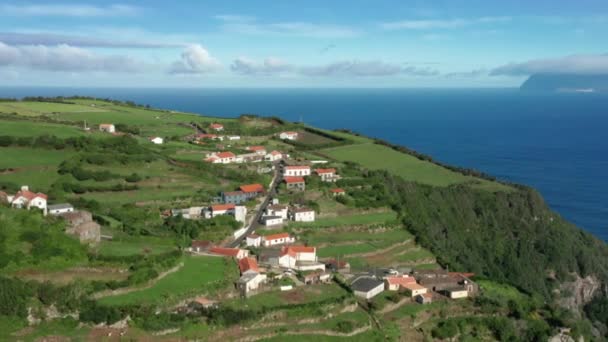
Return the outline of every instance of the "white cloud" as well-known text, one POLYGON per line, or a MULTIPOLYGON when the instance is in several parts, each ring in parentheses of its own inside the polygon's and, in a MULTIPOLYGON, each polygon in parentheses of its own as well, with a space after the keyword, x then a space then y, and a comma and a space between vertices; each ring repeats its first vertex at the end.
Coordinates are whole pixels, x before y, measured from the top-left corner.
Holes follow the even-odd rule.
POLYGON ((289 22, 261 23, 255 17, 235 15, 221 15, 213 17, 222 22, 220 28, 225 31, 235 33, 246 35, 266 35, 289 36, 321 38, 341 38, 357 36, 359 32, 351 27, 331 24, 320 24, 305 22, 289 22))
POLYGON ((491 71, 490 75, 497 76, 501 75, 516 76, 522 76, 540 73, 582 74, 608 74, 608 54, 600 54, 598 55, 573 55, 564 57, 532 60, 521 63, 511 63, 496 68, 491 71))
POLYGON ((340 61, 321 66, 304 67, 300 69, 301 73, 308 76, 353 76, 357 77, 380 76, 385 76, 396 75, 400 73, 402 68, 397 65, 390 64, 379 61, 340 61))
POLYGON ((174 62, 169 71, 172 74, 200 74, 209 73, 217 71, 221 68, 221 64, 218 60, 211 56, 209 52, 203 47, 197 44, 193 44, 185 48, 181 55, 180 60, 174 62))
POLYGON ((288 72, 293 70, 293 66, 277 58, 270 57, 265 59, 261 64, 253 60, 246 57, 239 57, 232 62, 231 69, 232 71, 240 74, 247 75, 264 74, 266 75, 279 73, 288 72))
POLYGON ((52 4, 54 5, 45 4, 37 5, 9 4, 0 5, 0 15, 15 16, 51 16, 74 17, 93 17, 116 16, 130 16, 139 13, 139 8, 128 5, 120 4, 114 4, 107 6, 79 5, 75 4, 52 4))
POLYGON ((465 78, 476 78, 480 77, 485 76, 488 74, 488 70, 483 68, 479 68, 481 69, 476 69, 468 71, 465 71, 453 72, 445 74, 445 77, 448 78, 460 79, 465 78))
MULTIPOLYGON (((119 48, 167 48, 184 46, 183 44, 173 43, 168 43, 159 39, 154 41, 142 39, 132 39, 124 38, 122 34, 120 39, 111 39, 101 38, 97 35, 93 36, 87 35, 82 35, 60 34, 44 32, 31 32, 27 33, 13 32, 0 32, 0 42, 10 45, 58 45, 63 44, 80 47, 96 47, 119 48)), ((117 35, 107 35, 115 37, 117 35)))
POLYGON ((17 67, 40 70, 71 72, 90 71, 119 72, 136 72, 141 71, 143 67, 142 63, 136 61, 126 56, 110 55, 112 56, 96 54, 88 50, 63 44, 55 46, 34 45, 18 46, 12 46, 0 42, 0 67, 17 67))
POLYGON ((460 18, 450 19, 408 20, 396 21, 381 23, 380 27, 386 30, 419 30, 442 29, 452 29, 481 24, 502 23, 511 21, 512 17, 481 17, 477 18, 466 19, 460 18))

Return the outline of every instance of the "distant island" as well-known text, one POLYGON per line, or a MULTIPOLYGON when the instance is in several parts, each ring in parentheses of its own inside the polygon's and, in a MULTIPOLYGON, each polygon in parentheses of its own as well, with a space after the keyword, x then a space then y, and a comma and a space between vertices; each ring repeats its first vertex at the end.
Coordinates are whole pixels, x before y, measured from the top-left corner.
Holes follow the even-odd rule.
POLYGON ((608 92, 608 75, 583 75, 561 74, 533 74, 521 85, 520 89, 526 91, 568 92, 587 93, 608 92))

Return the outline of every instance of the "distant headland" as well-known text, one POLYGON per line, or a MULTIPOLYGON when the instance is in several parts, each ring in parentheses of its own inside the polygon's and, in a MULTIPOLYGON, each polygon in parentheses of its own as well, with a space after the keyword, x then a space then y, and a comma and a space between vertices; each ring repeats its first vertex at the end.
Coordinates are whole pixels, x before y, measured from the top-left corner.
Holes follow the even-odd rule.
POLYGON ((608 92, 608 74, 604 75, 583 75, 561 74, 533 74, 520 86, 520 90, 531 91, 558 92, 587 93, 604 93, 608 92))

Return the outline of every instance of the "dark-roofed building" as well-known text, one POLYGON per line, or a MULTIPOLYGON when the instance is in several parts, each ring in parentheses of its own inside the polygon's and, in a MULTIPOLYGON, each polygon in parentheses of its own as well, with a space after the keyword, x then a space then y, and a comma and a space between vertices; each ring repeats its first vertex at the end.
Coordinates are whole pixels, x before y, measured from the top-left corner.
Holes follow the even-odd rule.
POLYGON ((242 191, 231 191, 229 192, 223 192, 222 195, 222 199, 224 203, 237 204, 241 204, 245 202, 249 199, 248 195, 242 191))
MULTIPOLYGON (((458 292, 463 289, 467 291, 468 296, 472 296, 478 293, 479 289, 478 285, 467 277, 468 274, 462 273, 448 272, 444 270, 417 270, 413 274, 419 284, 425 287, 431 291, 441 292, 451 297, 450 291, 458 292)), ((454 296, 462 296, 462 293, 459 293, 454 296)))
POLYGON ((203 252, 208 251, 212 246, 213 248, 213 244, 211 241, 203 240, 192 240, 191 245, 191 250, 194 252, 203 252))
POLYGON ((374 277, 363 276, 354 280, 351 284, 351 288, 353 291, 354 295, 366 299, 370 299, 384 291, 384 282, 374 277))

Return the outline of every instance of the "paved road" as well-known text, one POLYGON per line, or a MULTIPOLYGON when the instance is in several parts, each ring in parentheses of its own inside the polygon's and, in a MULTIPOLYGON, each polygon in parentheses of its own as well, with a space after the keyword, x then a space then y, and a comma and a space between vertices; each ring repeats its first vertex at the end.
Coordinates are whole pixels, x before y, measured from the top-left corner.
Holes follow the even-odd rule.
POLYGON ((270 201, 275 195, 276 191, 282 180, 282 176, 281 169, 282 162, 278 162, 273 165, 275 166, 273 178, 269 189, 266 194, 265 198, 255 214, 253 219, 250 223, 245 233, 238 238, 228 244, 228 247, 235 248, 239 246, 246 236, 250 234, 260 225, 259 221, 263 214, 270 201))

